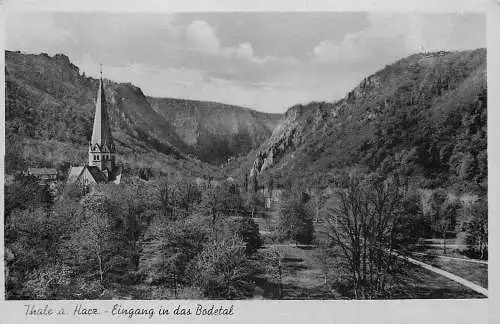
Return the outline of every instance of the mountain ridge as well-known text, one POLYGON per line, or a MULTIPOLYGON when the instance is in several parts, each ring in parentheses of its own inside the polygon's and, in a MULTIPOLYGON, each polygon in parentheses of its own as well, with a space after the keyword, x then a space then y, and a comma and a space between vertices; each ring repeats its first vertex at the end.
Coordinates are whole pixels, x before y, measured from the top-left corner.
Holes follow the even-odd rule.
POLYGON ((173 126, 185 144, 191 146, 196 154, 203 160, 220 162, 225 162, 229 157, 248 153, 251 149, 255 148, 270 135, 281 118, 281 114, 272 114, 260 112, 249 108, 204 101, 168 98, 147 97, 149 102, 154 110, 168 120, 172 121, 173 126), (182 109, 172 109, 172 107, 182 107, 182 109))
POLYGON ((282 124, 276 127, 272 135, 256 150, 249 154, 247 164, 242 168, 252 176, 256 175, 276 178, 299 177, 306 179, 317 179, 320 173, 325 186, 335 172, 348 168, 360 168, 373 171, 392 164, 402 167, 402 162, 412 158, 417 161, 411 165, 415 173, 436 185, 446 183, 446 177, 481 183, 486 181, 487 175, 486 128, 487 98, 486 75, 486 49, 456 52, 417 53, 397 61, 365 78, 343 98, 333 103, 319 102, 293 106, 286 112, 282 124), (473 134, 474 145, 468 139, 467 134, 473 134), (464 145, 458 138, 464 139, 464 145), (464 170, 469 168, 470 174, 464 170))
MULTIPOLYGON (((75 153, 79 157, 70 157, 65 161, 73 164, 84 157, 86 153, 80 146, 87 144, 91 134, 95 97, 99 80, 87 76, 63 54, 27 54, 19 52, 5 51, 6 89, 6 134, 10 141, 22 141, 30 138, 30 143, 45 141, 54 141, 73 144, 74 152, 79 152, 78 147, 84 153, 75 153)), ((119 83, 104 78, 106 95, 108 100, 112 132, 120 150, 124 152, 133 164, 145 164, 139 160, 145 154, 160 154, 172 156, 166 159, 184 160, 193 159, 207 162, 220 163, 233 156, 248 152, 226 149, 220 160, 208 160, 182 139, 183 134, 178 134, 179 129, 172 125, 172 120, 165 119, 163 115, 153 109, 150 97, 146 96, 141 89, 129 82, 119 83)), ((225 139, 226 132, 209 134, 214 142, 205 142, 208 151, 210 146, 217 147, 224 141, 231 142, 232 138, 225 139)), ((271 133, 271 128, 279 116, 270 116, 273 121, 267 128, 261 128, 265 133, 251 138, 253 146, 259 140, 271 133)), ((43 152, 40 161, 30 161, 36 164, 48 164, 52 152, 43 152)), ((216 106, 226 106, 222 104, 211 103, 216 106)), ((59 156, 57 160, 64 160, 64 156, 59 156)), ((151 155, 149 162, 155 161, 151 155)), ((190 105, 197 102, 189 100, 190 105)), ((264 112, 258 116, 267 116, 264 112)), ((170 106, 174 110, 178 108, 170 106)))

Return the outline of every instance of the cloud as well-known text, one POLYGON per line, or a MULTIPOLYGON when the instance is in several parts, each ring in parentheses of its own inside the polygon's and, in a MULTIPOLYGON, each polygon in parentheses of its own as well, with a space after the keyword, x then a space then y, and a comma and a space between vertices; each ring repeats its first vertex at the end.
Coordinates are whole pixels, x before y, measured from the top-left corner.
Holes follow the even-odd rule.
POLYGON ((204 21, 197 20, 190 23, 186 28, 186 42, 189 48, 193 49, 205 54, 226 58, 234 58, 243 59, 255 63, 262 64, 278 58, 271 56, 267 56, 261 57, 254 55, 254 50, 252 44, 248 41, 242 42, 235 46, 222 46, 221 41, 217 36, 215 28, 204 21))
POLYGON ((239 44, 239 46, 234 51, 237 57, 244 58, 251 60, 254 56, 253 53, 254 53, 252 45, 248 42, 246 42, 239 44))
POLYGON ((328 40, 323 40, 325 41, 322 41, 317 45, 313 48, 314 59, 318 62, 330 62, 335 61, 335 62, 339 60, 340 53, 340 49, 339 46, 328 40))
POLYGON ((15 50, 19 50, 38 53, 43 52, 56 53, 69 39, 70 33, 66 30, 57 26, 54 21, 52 15, 33 13, 24 13, 22 14, 9 14, 6 26, 6 45, 7 49, 15 50))
POLYGON ((113 13, 44 13, 9 14, 7 22, 7 49, 31 52, 64 53, 88 75, 99 76, 99 62, 103 63, 104 77, 122 82, 130 82, 139 86, 149 95, 219 101, 270 111, 282 111, 293 104, 324 100, 332 101, 342 97, 365 77, 397 59, 422 50, 456 50, 485 47, 485 17, 479 14, 458 14, 304 13, 174 13, 170 14, 138 13, 131 14, 113 13))
POLYGON ((383 63, 387 64, 397 59, 417 52, 447 50, 463 50, 477 47, 478 42, 485 44, 485 30, 481 31, 481 16, 476 17, 472 14, 465 18, 458 14, 393 14, 371 13, 366 17, 369 23, 368 27, 362 30, 345 34, 341 40, 336 42, 327 39, 322 41, 313 47, 311 62, 317 64, 327 64, 341 66, 346 66, 350 64, 368 64, 375 65, 383 63), (470 30, 473 37, 468 37, 461 31, 470 30), (472 21, 468 25, 464 25, 468 19, 472 21))
POLYGON ((212 54, 216 54, 220 52, 220 42, 215 33, 215 28, 214 28, 203 21, 193 21, 186 29, 186 40, 188 45, 192 48, 204 52, 212 54))

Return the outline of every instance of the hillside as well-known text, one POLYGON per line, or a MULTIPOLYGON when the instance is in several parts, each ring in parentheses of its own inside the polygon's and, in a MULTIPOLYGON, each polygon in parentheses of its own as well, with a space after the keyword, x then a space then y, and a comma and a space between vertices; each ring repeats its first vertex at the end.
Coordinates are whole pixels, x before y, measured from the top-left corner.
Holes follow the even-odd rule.
MULTIPOLYGON (((6 164, 7 172, 23 168, 25 160, 29 165, 50 166, 57 164, 79 164, 87 159, 86 146, 91 135, 94 104, 98 80, 87 77, 64 55, 58 54, 52 57, 46 54, 37 55, 6 51, 6 144, 6 164)), ((201 122, 200 134, 204 135, 203 150, 192 146, 192 141, 186 141, 186 132, 180 132, 179 122, 175 120, 175 116, 181 116, 185 106, 182 100, 172 100, 167 109, 163 102, 170 102, 169 99, 157 99, 147 98, 141 89, 129 83, 119 83, 104 79, 112 129, 122 163, 134 168, 149 167, 170 172, 184 170, 194 174, 217 173, 219 169, 201 162, 221 162, 232 156, 244 154, 270 134, 278 116, 268 115, 237 107, 208 103, 188 101, 194 114, 200 106, 201 116, 208 121, 211 111, 204 107, 223 106, 225 115, 232 115, 238 124, 225 123, 210 127, 207 122, 201 122), (247 116, 257 116, 262 122, 253 128, 241 127, 241 122, 247 116), (206 157, 209 151, 220 152, 220 160, 206 157), (239 146, 244 140, 252 144, 239 146), (216 151, 221 147, 225 148, 222 152, 216 151), (158 100, 158 105, 150 103, 158 100), (229 143, 225 147, 220 143, 229 143)))
POLYGON ((259 112, 250 109, 211 102, 177 99, 148 97, 149 102, 154 110, 172 124, 177 135, 192 149, 194 154, 202 160, 217 163, 225 162, 229 157, 247 154, 250 150, 259 146, 269 137, 282 116, 281 114, 271 114, 259 112))
POLYGON ((412 176, 424 186, 432 187, 460 183, 485 188, 487 184, 487 112, 486 49, 479 49, 474 51, 425 53, 417 54, 404 58, 366 78, 344 98, 334 103, 317 102, 292 107, 286 113, 282 123, 276 127, 271 137, 257 150, 249 154, 247 164, 242 168, 251 174, 279 179, 302 178, 309 182, 317 181, 325 187, 337 171, 356 169, 387 172, 398 170, 412 176))

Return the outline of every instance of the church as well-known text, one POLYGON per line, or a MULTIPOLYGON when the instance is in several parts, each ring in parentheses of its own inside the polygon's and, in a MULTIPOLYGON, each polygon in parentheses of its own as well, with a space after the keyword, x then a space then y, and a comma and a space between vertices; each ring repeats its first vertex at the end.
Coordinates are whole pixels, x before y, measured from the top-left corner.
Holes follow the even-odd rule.
POLYGON ((102 70, 101 74, 95 107, 95 113, 92 136, 88 149, 88 162, 83 166, 70 167, 67 184, 75 183, 87 187, 93 184, 100 183, 120 183, 121 177, 121 168, 116 165, 116 150, 112 136, 102 76, 102 70))

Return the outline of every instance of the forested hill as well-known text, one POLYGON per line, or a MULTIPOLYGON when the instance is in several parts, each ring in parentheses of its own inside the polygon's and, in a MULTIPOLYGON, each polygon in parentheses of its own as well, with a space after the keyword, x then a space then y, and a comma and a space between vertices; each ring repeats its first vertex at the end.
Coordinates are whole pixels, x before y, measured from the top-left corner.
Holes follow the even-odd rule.
MULTIPOLYGON (((26 163, 32 166, 52 166, 56 163, 71 164, 80 164, 87 159, 86 145, 91 136, 95 97, 97 92, 98 80, 87 77, 65 55, 29 54, 6 51, 6 160, 7 172, 24 167, 26 163)), ((169 112, 164 104, 170 99, 159 99, 156 105, 156 100, 145 96, 141 89, 129 83, 120 83, 104 80, 106 93, 109 106, 112 131, 120 153, 120 160, 133 167, 150 167, 173 170, 177 168, 196 171, 202 169, 211 170, 215 168, 199 161, 220 163, 230 157, 245 154, 260 141, 270 134, 279 116, 263 114, 236 107, 192 101, 186 101, 193 111, 205 111, 207 106, 223 107, 226 112, 233 110, 232 115, 253 116, 263 124, 252 129, 226 124, 225 130, 219 125, 211 128, 201 122, 205 142, 198 141, 205 146, 203 151, 197 146, 192 144, 175 119, 177 113, 169 112), (218 160, 203 153, 211 150, 221 153, 218 160), (236 144, 245 141, 252 144, 240 146, 236 144), (224 147, 221 143, 228 143, 224 147)), ((185 105, 183 100, 172 100, 168 106, 169 110, 184 110, 185 105)), ((211 111, 202 114, 205 118, 211 111)))
POLYGON ((421 185, 430 187, 457 184, 457 183, 487 188, 487 106, 486 49, 478 49, 469 51, 424 53, 411 55, 392 64, 365 79, 343 99, 334 103, 316 102, 292 107, 287 111, 283 122, 275 130, 270 138, 257 150, 249 155, 249 162, 243 169, 252 174, 279 179, 300 178, 326 185, 338 170, 391 171, 397 170, 413 176, 421 185))
POLYGON ((283 115, 264 113, 245 108, 213 102, 166 98, 159 98, 147 97, 149 102, 154 110, 172 124, 176 133, 194 152, 201 160, 219 163, 224 162, 231 156, 246 155, 250 150, 258 147, 269 137, 283 115))

